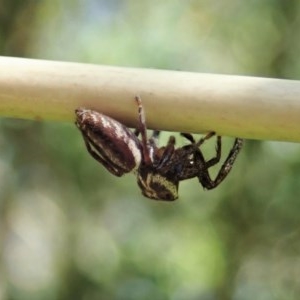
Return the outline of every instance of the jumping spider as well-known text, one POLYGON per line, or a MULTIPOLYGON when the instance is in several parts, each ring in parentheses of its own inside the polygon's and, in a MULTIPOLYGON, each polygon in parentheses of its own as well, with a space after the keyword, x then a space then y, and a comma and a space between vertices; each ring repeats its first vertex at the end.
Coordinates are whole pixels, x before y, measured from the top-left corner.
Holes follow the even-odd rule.
POLYGON ((159 200, 172 201, 178 199, 178 186, 180 181, 194 177, 198 177, 200 183, 206 189, 212 189, 216 187, 223 181, 230 171, 238 154, 242 148, 243 140, 239 138, 236 138, 232 148, 214 180, 212 180, 209 174, 209 168, 217 164, 221 158, 221 136, 217 136, 216 151, 216 156, 206 161, 200 149, 201 144, 216 134, 214 132, 210 132, 198 141, 196 142, 191 134, 187 133, 180 133, 191 143, 179 148, 175 148, 175 137, 171 136, 166 146, 158 147, 156 142, 160 132, 154 130, 151 138, 147 139, 147 130, 144 111, 140 97, 135 98, 138 108, 139 117, 137 129, 133 132, 122 124, 115 120, 107 116, 92 110, 81 108, 76 109, 76 124, 81 132, 87 148, 88 152, 110 172, 117 176, 121 176, 126 173, 133 172, 137 173, 137 181, 143 195, 151 199, 159 200), (141 140, 137 137, 141 134, 141 140))

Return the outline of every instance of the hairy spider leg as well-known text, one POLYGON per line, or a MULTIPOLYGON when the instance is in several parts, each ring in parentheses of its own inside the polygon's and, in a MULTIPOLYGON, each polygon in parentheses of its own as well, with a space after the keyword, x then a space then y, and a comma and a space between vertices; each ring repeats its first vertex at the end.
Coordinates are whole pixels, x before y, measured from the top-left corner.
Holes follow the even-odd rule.
MULTIPOLYGON (((159 136, 161 131, 155 130, 154 129, 151 136, 151 140, 152 138, 154 141, 158 141, 157 140, 159 136)), ((140 131, 138 128, 134 130, 134 134, 138 137, 140 133, 140 131)))
POLYGON ((157 146, 158 142, 158 138, 160 134, 160 131, 154 130, 153 131, 151 137, 148 141, 148 142, 150 146, 151 147, 156 150, 158 148, 157 146))
POLYGON ((196 143, 196 147, 199 148, 201 144, 202 144, 207 140, 209 139, 216 134, 216 133, 212 131, 213 132, 210 132, 203 137, 199 139, 200 140, 196 143))
POLYGON ((241 149, 243 145, 243 139, 239 138, 236 138, 234 144, 229 153, 225 161, 222 166, 220 171, 217 176, 215 180, 216 182, 217 180, 218 184, 225 178, 230 171, 233 165, 235 160, 241 149))
POLYGON ((157 166, 157 169, 159 169, 165 165, 171 158, 172 157, 175 150, 175 145, 176 141, 174 136, 170 136, 168 143, 166 147, 164 147, 163 153, 159 162, 157 166))
POLYGON ((158 139, 159 136, 161 131, 157 130, 153 130, 151 138, 156 139, 158 139))
MULTIPOLYGON (((208 168, 215 165, 220 162, 221 156, 222 145, 221 140, 221 136, 217 136, 216 149, 215 147, 216 152, 216 156, 207 161, 205 161, 205 166, 208 168)), ((188 137, 184 134, 185 135, 181 134, 185 137, 194 143, 197 148, 201 147, 199 146, 204 143, 204 141, 210 138, 216 134, 214 132, 210 132, 203 138, 201 138, 196 144, 195 140, 192 135, 188 134, 190 136, 188 137)), ((199 148, 199 151, 202 153, 199 148)), ((203 155, 202 154, 203 159, 204 159, 203 155)))
POLYGON ((147 130, 145 116, 144 110, 142 104, 141 98, 138 96, 136 96, 135 99, 137 103, 138 107, 139 121, 138 126, 136 132, 141 133, 142 139, 142 146, 144 161, 146 165, 151 165, 152 162, 151 155, 150 151, 148 147, 147 136, 147 130))
POLYGON ((181 133, 179 134, 189 140, 192 144, 194 144, 198 147, 207 140, 211 138, 211 137, 215 135, 215 132, 211 131, 213 132, 210 132, 203 137, 196 143, 196 142, 192 134, 188 133, 181 133))
MULTIPOLYGON (((224 180, 231 170, 235 160, 242 147, 243 143, 243 139, 237 138, 235 140, 234 144, 229 153, 226 159, 220 169, 215 179, 213 180, 211 179, 209 174, 208 172, 208 168, 218 163, 220 159, 221 153, 221 137, 218 136, 218 140, 217 147, 216 149, 217 153, 216 157, 212 159, 205 163, 206 168, 204 170, 200 170, 199 175, 198 173, 198 178, 203 187, 207 189, 212 189, 216 187, 224 180)), ((199 155, 199 157, 201 161, 202 164, 204 159, 202 153, 201 154, 201 159, 199 155)))
MULTIPOLYGON (((216 152, 216 156, 205 163, 205 164, 207 167, 208 168, 216 164, 220 161, 221 155, 221 136, 217 136, 216 152)), ((216 134, 214 133, 216 132, 209 132, 207 135, 200 139, 197 143, 192 135, 188 133, 181 133, 181 135, 187 139, 198 148, 201 147, 199 146, 205 142, 205 140, 209 139, 216 134)))
POLYGON ((222 145, 221 140, 221 136, 217 136, 217 141, 215 150, 216 152, 216 156, 212 158, 206 162, 206 167, 209 168, 215 165, 220 162, 221 157, 222 145))
MULTIPOLYGON (((175 160, 178 161, 176 169, 176 175, 179 180, 184 180, 189 179, 194 177, 198 177, 200 172, 207 172, 207 163, 200 149, 200 145, 210 138, 216 134, 213 132, 209 132, 206 136, 202 137, 197 143, 194 138, 191 134, 187 133, 181 133, 182 136, 188 139, 191 143, 175 150, 175 160)), ((210 166, 211 161, 208 165, 210 166)))
POLYGON ((157 148, 158 140, 159 136, 161 132, 162 131, 154 130, 153 130, 150 140, 154 147, 157 148))
MULTIPOLYGON (((227 157, 220 169, 215 179, 216 180, 212 180, 208 171, 209 168, 220 162, 221 156, 222 145, 221 140, 221 136, 217 136, 216 152, 216 156, 207 161, 205 159, 202 152, 199 148, 202 143, 211 137, 216 133, 210 132, 204 137, 200 139, 197 143, 192 135, 188 133, 181 133, 181 135, 188 139, 197 149, 194 153, 194 162, 197 166, 198 170, 198 175, 195 174, 198 178, 203 187, 207 189, 212 189, 216 187, 223 181, 230 171, 237 156, 239 152, 242 147, 243 141, 242 139, 236 139, 234 144, 227 157)), ((189 174, 189 177, 181 178, 181 180, 189 178, 193 175, 189 174)))

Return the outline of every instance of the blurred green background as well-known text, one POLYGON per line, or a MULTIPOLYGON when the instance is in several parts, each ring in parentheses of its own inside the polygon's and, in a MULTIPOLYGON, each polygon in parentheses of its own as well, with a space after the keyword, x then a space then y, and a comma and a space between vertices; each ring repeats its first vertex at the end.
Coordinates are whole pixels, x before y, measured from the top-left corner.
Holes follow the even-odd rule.
MULTIPOLYGON (((142 197, 133 175, 115 178, 88 155, 80 135, 73 124, 32 122, 22 120, 0 119, 0 299, 92 299, 144 300, 149 299, 196 300, 233 299, 238 300, 267 299, 300 299, 300 147, 296 144, 271 142, 247 141, 229 177, 216 190, 204 191, 196 179, 180 183, 180 200, 170 204, 152 201, 142 197)), ((222 0, 167 0, 163 1, 113 0, 46 0, 42 1, 0 0, 0 55, 134 67, 156 68, 189 71, 299 79, 300 75, 300 0, 222 0)), ((206 155, 211 157, 214 146, 212 141, 206 155)), ((228 151, 233 139, 228 138, 224 152, 228 151)), ((185 143, 179 137, 178 144, 185 143)))

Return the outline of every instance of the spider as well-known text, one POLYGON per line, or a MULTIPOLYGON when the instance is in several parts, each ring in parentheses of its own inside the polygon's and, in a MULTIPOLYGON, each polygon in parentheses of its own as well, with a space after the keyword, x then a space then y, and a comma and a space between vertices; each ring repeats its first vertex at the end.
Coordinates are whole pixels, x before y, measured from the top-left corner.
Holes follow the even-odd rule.
POLYGON ((172 201, 178 199, 178 186, 180 181, 192 178, 197 177, 204 189, 212 189, 218 186, 225 178, 231 170, 235 160, 243 145, 243 140, 237 137, 228 155, 217 174, 215 179, 211 179, 208 169, 220 162, 222 145, 221 136, 217 135, 216 150, 216 155, 212 158, 206 161, 201 151, 200 147, 204 142, 214 136, 216 132, 210 132, 196 142, 192 135, 188 133, 181 133, 181 135, 191 143, 182 147, 175 148, 175 137, 171 135, 166 146, 158 147, 157 142, 160 132, 155 130, 149 140, 147 137, 147 130, 144 111, 141 99, 138 95, 135 99, 138 106, 138 113, 139 117, 137 129, 134 132, 119 122, 105 115, 95 111, 82 108, 75 109, 76 117, 75 123, 81 132, 87 148, 88 152, 110 172, 117 176, 121 176, 126 173, 133 172, 137 174, 137 182, 144 196, 156 200, 172 201), (141 140, 137 137, 141 134, 141 140))

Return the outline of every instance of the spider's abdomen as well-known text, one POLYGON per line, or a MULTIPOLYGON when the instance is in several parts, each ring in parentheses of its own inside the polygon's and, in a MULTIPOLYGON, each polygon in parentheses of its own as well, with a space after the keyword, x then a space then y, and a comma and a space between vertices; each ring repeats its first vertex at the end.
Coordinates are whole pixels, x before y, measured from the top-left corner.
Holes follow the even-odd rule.
POLYGON ((132 131, 117 121, 103 114, 87 109, 80 108, 76 110, 76 124, 83 134, 87 147, 89 147, 94 154, 93 157, 101 163, 112 173, 117 176, 120 176, 124 174, 135 170, 139 167, 142 158, 140 141, 138 139, 132 131))

